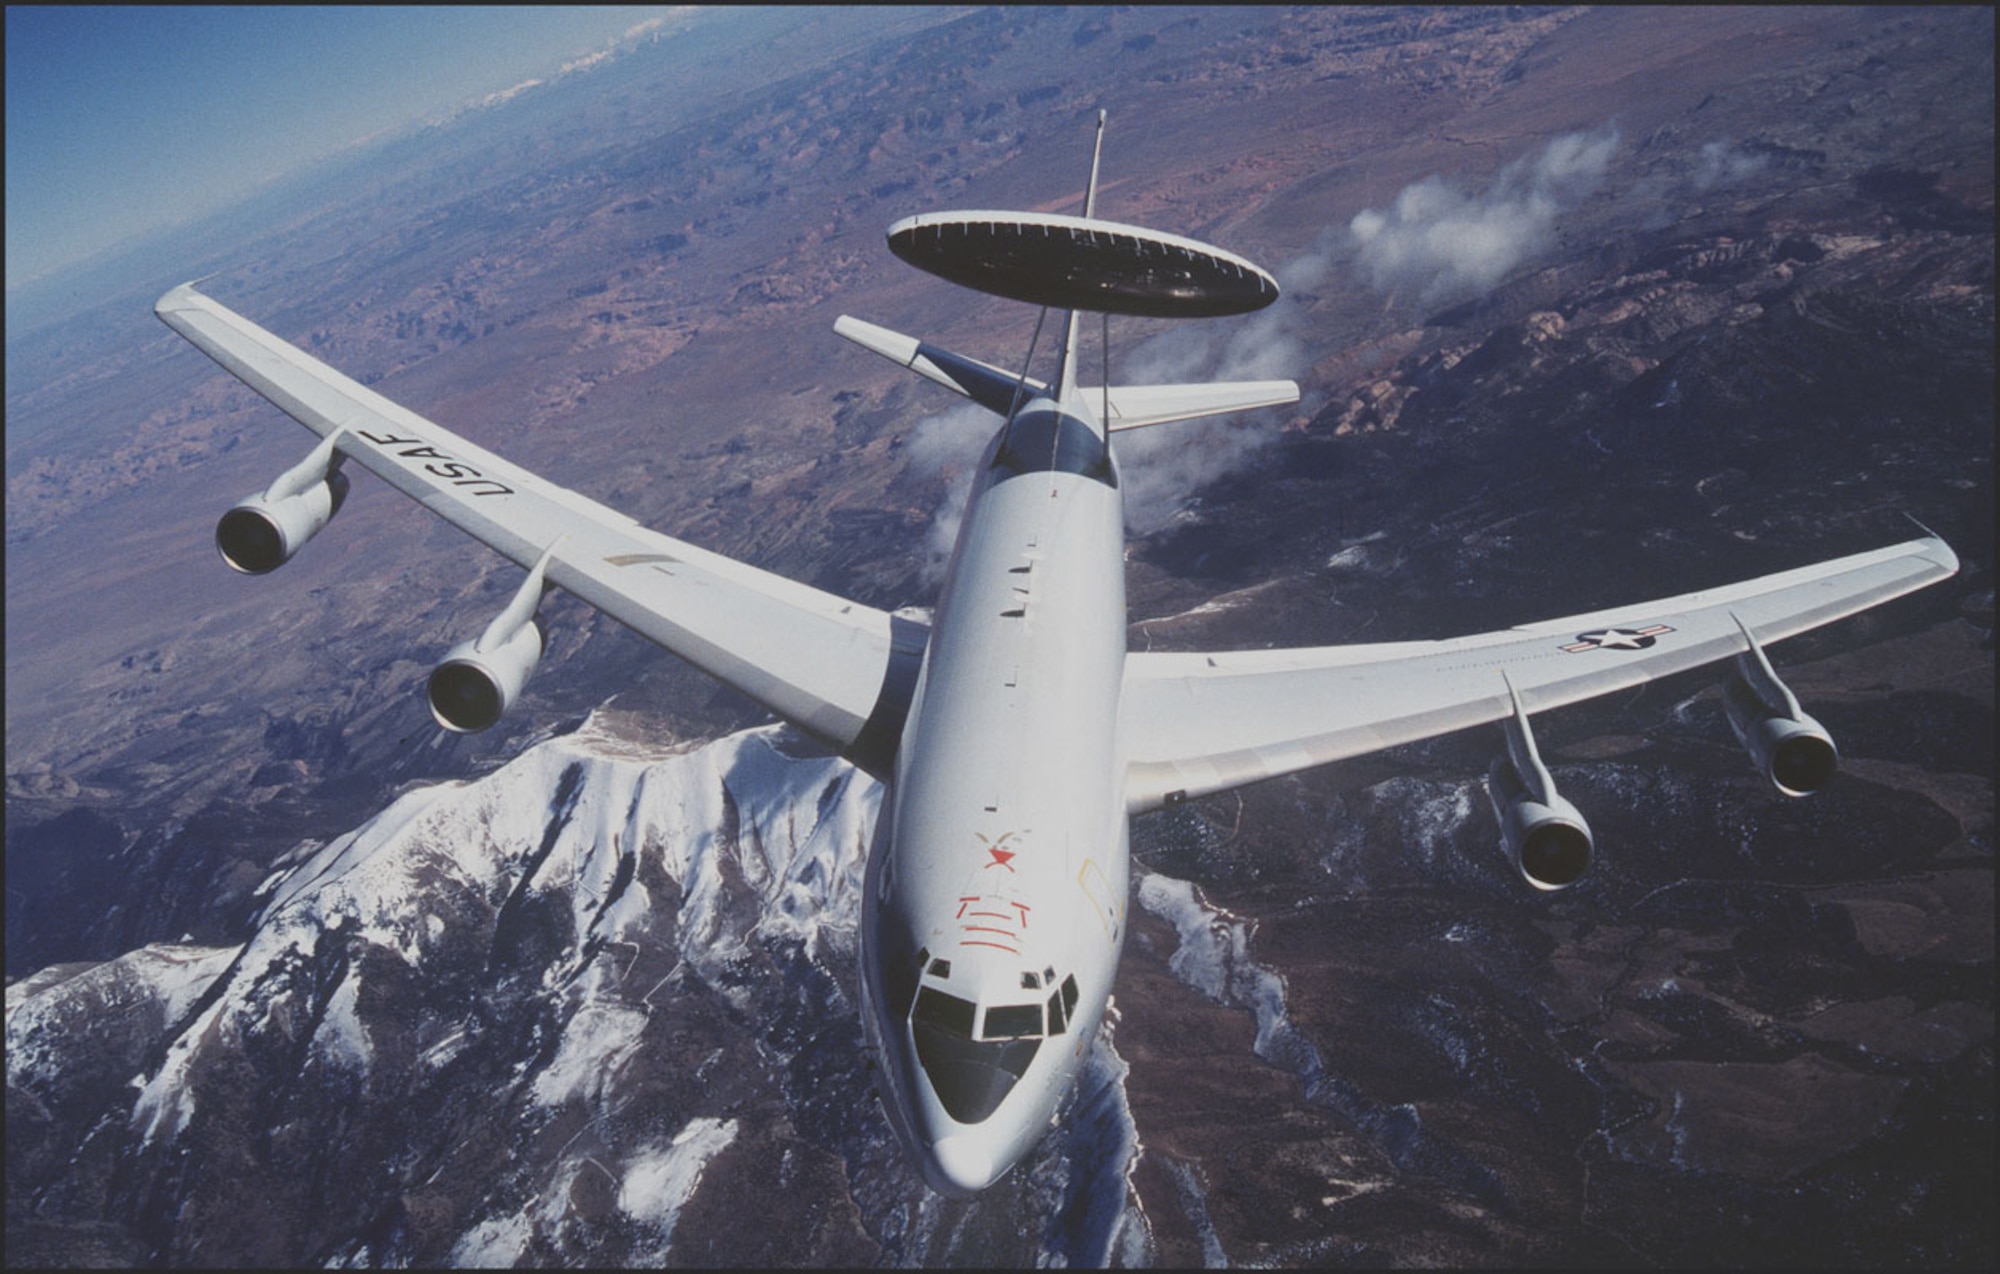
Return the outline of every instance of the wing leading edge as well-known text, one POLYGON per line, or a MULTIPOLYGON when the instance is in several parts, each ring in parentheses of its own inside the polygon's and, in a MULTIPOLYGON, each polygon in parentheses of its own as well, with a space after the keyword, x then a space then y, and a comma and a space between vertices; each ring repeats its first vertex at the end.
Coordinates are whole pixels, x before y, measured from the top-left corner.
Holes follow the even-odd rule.
POLYGON ((524 568, 548 556, 546 578, 876 771, 890 760, 927 635, 923 625, 847 600, 674 539, 522 469, 370 390, 185 284, 162 296, 154 310, 164 322, 244 383, 323 439, 333 438, 340 453, 524 568))
POLYGON ((1451 640, 1229 653, 1133 653, 1127 657, 1119 725, 1128 760, 1127 803, 1133 813, 1356 755, 1506 718, 1514 711, 1509 684, 1531 712, 1584 700, 1740 654, 1748 648, 1745 631, 1764 645, 1837 620, 1954 575, 1959 561, 1943 540, 1930 537, 1711 590, 1451 640))

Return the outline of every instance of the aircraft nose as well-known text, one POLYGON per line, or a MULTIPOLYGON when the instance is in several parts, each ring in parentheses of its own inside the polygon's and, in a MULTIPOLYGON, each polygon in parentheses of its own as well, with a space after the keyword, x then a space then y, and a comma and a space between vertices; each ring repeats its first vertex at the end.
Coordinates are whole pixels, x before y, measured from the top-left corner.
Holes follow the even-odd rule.
POLYGON ((978 1135, 962 1133, 944 1136, 930 1146, 932 1161, 941 1180, 938 1184, 957 1194, 970 1194, 985 1189, 997 1175, 994 1157, 978 1135))

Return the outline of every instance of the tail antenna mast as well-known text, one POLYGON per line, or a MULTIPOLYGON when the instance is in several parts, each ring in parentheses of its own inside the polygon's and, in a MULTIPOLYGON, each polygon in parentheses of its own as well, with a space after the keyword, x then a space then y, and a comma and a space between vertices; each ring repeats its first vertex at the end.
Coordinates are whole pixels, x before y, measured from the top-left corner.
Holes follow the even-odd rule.
POLYGON ((1089 218, 1094 216, 1102 144, 1107 114, 1106 110, 1100 108, 1099 112, 1092 164, 1086 195, 1083 216, 1089 218))
MULTIPOLYGON (((1077 370, 1075 357, 1079 331, 1077 312, 1072 310, 1066 315, 1056 381, 1059 395, 1067 395, 1074 385, 1077 370)), ((1090 174, 1085 196, 1083 215, 1086 220, 1094 216, 1107 111, 1099 108, 1090 174)), ((1108 452, 1109 442, 1109 428, 1105 432, 1105 444, 1108 452)), ((1108 370, 1108 348, 1105 353, 1108 370)), ((1108 410, 1108 391, 1106 401, 1108 410)))

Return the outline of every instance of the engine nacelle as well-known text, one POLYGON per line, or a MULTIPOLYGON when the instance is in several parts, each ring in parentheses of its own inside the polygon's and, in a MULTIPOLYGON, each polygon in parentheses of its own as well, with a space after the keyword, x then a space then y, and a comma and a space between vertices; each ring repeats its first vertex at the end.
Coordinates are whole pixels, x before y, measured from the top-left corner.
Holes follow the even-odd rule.
POLYGON ((552 546, 535 564, 513 598, 476 641, 462 643, 450 650, 428 680, 427 698, 435 719, 446 729, 460 733, 480 732, 497 723, 518 697, 544 652, 544 636, 534 615, 546 589, 545 573, 554 551, 552 546))
POLYGON ((1745 677, 1737 676, 1724 687, 1723 698, 1726 712, 1737 738, 1770 783, 1785 796, 1802 797, 1816 793, 1831 779, 1838 767, 1838 751, 1828 731, 1810 715, 1783 704, 1770 704, 1745 677))
POLYGON ((1581 813, 1548 783, 1544 792, 1534 792, 1507 756, 1497 757, 1488 773, 1488 788, 1501 828, 1504 844, 1516 868, 1531 885, 1543 891, 1560 890, 1576 883, 1588 869, 1594 845, 1593 835, 1581 813))
POLYGON ((483 640, 463 642, 451 650, 429 678, 426 695, 435 719, 444 728, 459 733, 476 733, 496 724, 517 699, 543 654, 544 639, 538 622, 530 620, 501 642, 482 649, 483 640))
POLYGON ((218 522, 214 538, 218 552, 228 567, 245 574, 261 576, 286 562, 330 521, 347 497, 350 483, 345 474, 335 471, 297 494, 274 499, 267 492, 250 495, 230 508, 218 522))
POLYGON ((1754 634, 1738 619, 1748 649, 1736 657, 1736 675, 1724 686, 1722 696, 1725 709, 1735 735, 1770 783, 1782 794, 1796 798, 1814 794, 1830 780, 1838 767, 1838 752, 1828 731, 1803 711, 1792 691, 1780 680, 1754 634))
POLYGON ((1523 703, 1509 680, 1508 688, 1513 714, 1504 720, 1507 749, 1489 768, 1488 787, 1509 856, 1524 879, 1541 891, 1555 891, 1577 883, 1589 866, 1594 845, 1592 834, 1580 811, 1558 794, 1552 777, 1540 757, 1523 703))
POLYGON ((220 518, 215 535, 217 550, 227 565, 243 574, 260 575, 273 570, 287 561, 328 523, 347 498, 350 482, 340 470, 343 458, 336 449, 345 429, 337 429, 321 441, 303 461, 278 477, 264 492, 245 497, 220 518))

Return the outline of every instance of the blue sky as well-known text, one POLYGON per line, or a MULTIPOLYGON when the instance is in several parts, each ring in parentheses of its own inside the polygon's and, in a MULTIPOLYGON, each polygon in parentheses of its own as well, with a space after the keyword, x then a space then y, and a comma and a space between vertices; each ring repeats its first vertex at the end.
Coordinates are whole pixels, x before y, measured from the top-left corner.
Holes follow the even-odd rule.
POLYGON ((345 7, 9 6, 6 10, 5 169, 6 285, 9 290, 131 238, 215 211, 356 141, 438 116, 603 48, 632 27, 674 12, 666 7, 345 7))

